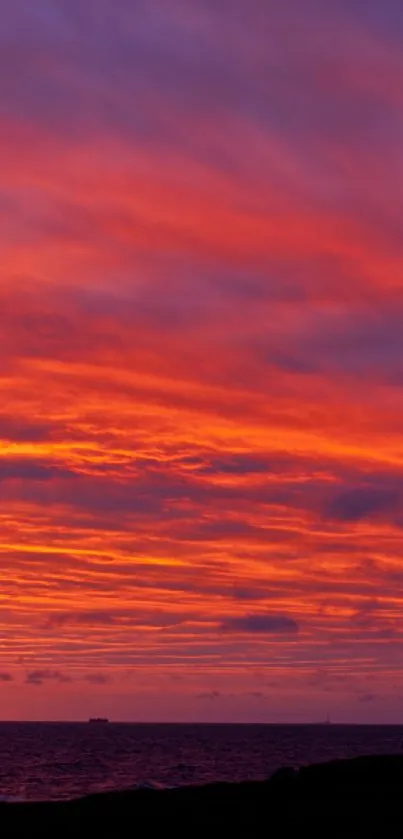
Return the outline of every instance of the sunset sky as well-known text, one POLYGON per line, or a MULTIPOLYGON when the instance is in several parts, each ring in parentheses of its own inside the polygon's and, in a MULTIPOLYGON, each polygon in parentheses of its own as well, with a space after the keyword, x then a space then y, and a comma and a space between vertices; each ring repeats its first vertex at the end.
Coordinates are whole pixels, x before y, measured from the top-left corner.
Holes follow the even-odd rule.
POLYGON ((82 719, 99 714, 118 720, 319 721, 329 712, 334 721, 403 721, 403 4, 398 0, 14 0, 3 10, 0 31, 0 719, 82 719))

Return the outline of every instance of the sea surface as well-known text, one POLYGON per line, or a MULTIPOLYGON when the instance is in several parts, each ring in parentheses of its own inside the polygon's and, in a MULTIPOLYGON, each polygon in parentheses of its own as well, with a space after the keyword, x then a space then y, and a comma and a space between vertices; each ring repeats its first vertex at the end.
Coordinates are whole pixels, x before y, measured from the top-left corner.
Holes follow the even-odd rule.
POLYGON ((403 753, 403 726, 274 725, 109 724, 101 725, 59 723, 0 723, 0 800, 40 800, 71 799, 92 793, 135 788, 142 786, 171 787, 220 781, 236 781, 268 778, 278 767, 297 766, 331 759, 368 754, 403 753))

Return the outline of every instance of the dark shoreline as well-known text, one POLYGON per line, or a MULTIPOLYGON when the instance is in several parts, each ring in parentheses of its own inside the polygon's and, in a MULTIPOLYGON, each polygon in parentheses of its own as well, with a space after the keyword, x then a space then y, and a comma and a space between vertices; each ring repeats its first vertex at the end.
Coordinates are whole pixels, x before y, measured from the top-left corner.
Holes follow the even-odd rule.
POLYGON ((303 767, 299 770, 287 769, 279 770, 267 781, 187 787, 169 790, 138 789, 134 791, 105 793, 67 802, 0 803, 0 832, 2 837, 38 837, 58 834, 71 836, 151 837, 168 834, 193 837, 207 833, 211 837, 285 837, 299 835, 331 837, 374 837, 403 836, 403 755, 357 758, 303 767))

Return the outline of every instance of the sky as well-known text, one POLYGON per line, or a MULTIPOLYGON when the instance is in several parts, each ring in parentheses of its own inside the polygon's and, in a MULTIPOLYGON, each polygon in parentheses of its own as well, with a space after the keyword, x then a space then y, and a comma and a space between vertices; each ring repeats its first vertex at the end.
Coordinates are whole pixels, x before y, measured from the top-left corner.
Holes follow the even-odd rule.
POLYGON ((152 0, 13 0, 1 14, 0 44, 0 719, 82 719, 99 714, 118 720, 289 722, 324 719, 328 711, 334 721, 403 722, 403 48, 403 6, 399 0, 152 0))

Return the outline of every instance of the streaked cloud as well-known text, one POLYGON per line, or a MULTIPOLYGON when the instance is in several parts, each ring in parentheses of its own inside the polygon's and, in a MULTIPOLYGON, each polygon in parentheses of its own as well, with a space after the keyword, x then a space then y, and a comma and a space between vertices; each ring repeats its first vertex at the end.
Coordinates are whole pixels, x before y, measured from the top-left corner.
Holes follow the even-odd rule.
POLYGON ((80 690, 75 713, 87 715, 86 692, 104 684, 112 716, 163 719, 165 711, 195 720, 214 697, 221 716, 238 701, 238 718, 255 719, 257 701, 263 719, 299 718, 309 707, 319 720, 331 690, 337 718, 358 719, 365 709, 381 722, 400 718, 403 578, 400 559, 403 504, 402 88, 402 15, 399 3, 266 1, 157 0, 151 4, 99 0, 96 11, 88 0, 14 0, 3 16, 0 38, 0 247, 0 634, 3 675, 11 680, 0 700, 0 717, 29 716, 33 693, 22 685, 46 685, 49 713, 60 719, 67 693, 80 690), (362 697, 390 697, 389 705, 362 697))

